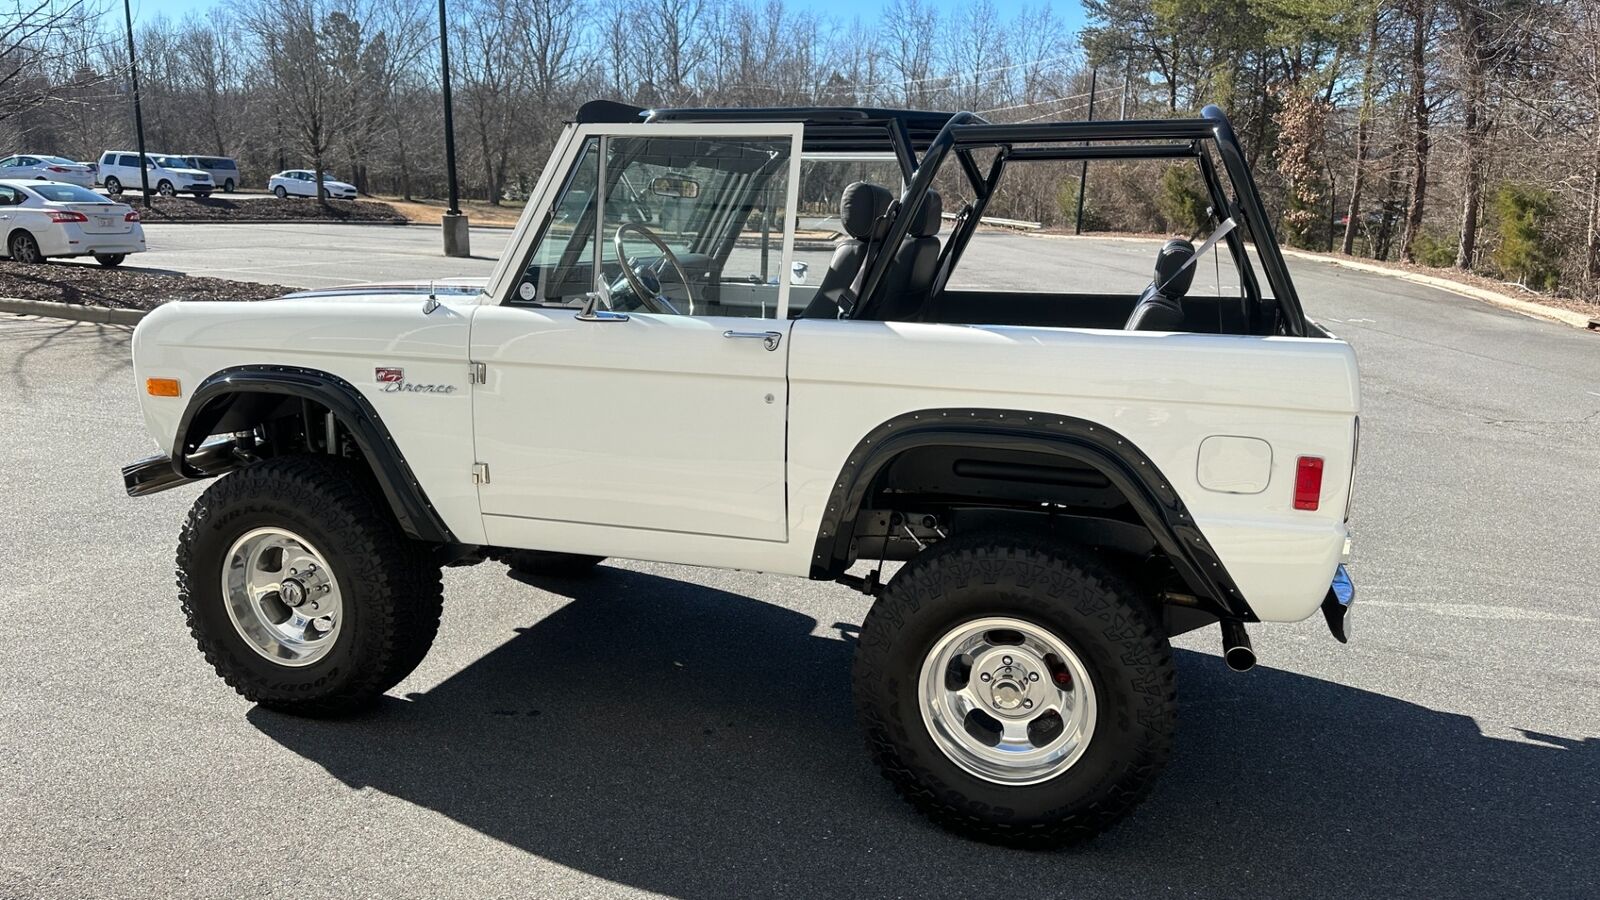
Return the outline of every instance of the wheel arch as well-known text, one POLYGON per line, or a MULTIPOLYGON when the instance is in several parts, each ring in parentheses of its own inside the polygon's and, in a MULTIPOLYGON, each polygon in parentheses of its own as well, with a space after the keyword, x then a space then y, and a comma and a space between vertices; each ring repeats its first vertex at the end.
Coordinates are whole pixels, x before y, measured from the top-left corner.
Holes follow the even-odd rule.
MULTIPOLYGON (((1098 521, 1126 530, 1144 528, 1192 594, 1219 616, 1251 621, 1257 618, 1169 480, 1131 440, 1102 424, 1067 416, 1025 411, 978 408, 939 408, 906 413, 882 423, 858 442, 834 482, 816 541, 811 566, 812 579, 838 579, 854 561, 853 545, 863 537, 861 517, 875 491, 880 490, 893 465, 918 453, 945 450, 981 461, 1004 455, 1046 464, 1021 466, 1005 480, 1027 486, 1030 476, 1043 495, 1046 484, 1060 484, 1058 477, 1041 470, 1053 464, 1079 471, 1092 470, 1130 506, 1137 522, 1098 521)), ((1036 515, 1047 501, 1033 500, 1033 510, 989 496, 944 495, 939 500, 953 508, 984 508, 1036 515)))
MULTIPOLYGON (((183 481, 209 477, 219 472, 192 465, 190 459, 211 436, 254 430, 290 415, 305 413, 310 403, 332 415, 358 451, 406 534, 416 539, 449 544, 456 540, 425 492, 378 413, 360 391, 343 378, 321 370, 275 365, 248 365, 226 368, 207 377, 194 391, 179 423, 172 447, 171 466, 183 481)), ((258 461, 260 456, 235 452, 229 462, 230 469, 258 461)), ((269 445, 260 448, 272 456, 287 448, 269 445)))

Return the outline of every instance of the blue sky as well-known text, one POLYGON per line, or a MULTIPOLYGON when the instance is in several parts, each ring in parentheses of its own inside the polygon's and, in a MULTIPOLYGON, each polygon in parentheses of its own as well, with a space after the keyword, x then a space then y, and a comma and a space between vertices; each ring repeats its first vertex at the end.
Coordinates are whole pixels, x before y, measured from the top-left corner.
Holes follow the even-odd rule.
MULTIPOLYGON (((230 0, 133 0, 132 7, 135 23, 162 16, 170 20, 183 19, 189 12, 201 12, 230 0)), ((789 0, 789 6, 796 9, 806 7, 827 15, 843 19, 859 16, 864 20, 876 18, 888 4, 888 0, 789 0)), ((1078 0, 1049 0, 1064 21, 1074 29, 1082 26, 1083 12, 1078 0)), ((927 0, 931 5, 944 11, 950 11, 961 5, 962 0, 927 0)), ((1006 12, 1024 5, 1016 0, 994 0, 996 8, 1006 12)), ((121 19, 121 4, 114 4, 114 14, 121 19)))

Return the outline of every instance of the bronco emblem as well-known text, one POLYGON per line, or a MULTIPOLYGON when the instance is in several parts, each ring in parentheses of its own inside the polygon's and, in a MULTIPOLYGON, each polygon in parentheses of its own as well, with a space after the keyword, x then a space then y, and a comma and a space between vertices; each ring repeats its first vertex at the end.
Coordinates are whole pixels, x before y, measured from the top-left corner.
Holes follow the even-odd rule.
POLYGON ((427 393, 450 394, 456 391, 456 385, 440 384, 414 384, 405 382, 403 367, 375 367, 375 380, 382 385, 383 393, 427 393))

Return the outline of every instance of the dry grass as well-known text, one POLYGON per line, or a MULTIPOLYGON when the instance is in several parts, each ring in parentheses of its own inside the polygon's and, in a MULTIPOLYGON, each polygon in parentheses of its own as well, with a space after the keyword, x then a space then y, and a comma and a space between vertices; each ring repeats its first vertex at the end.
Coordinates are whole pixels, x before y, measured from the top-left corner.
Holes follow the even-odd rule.
MULTIPOLYGON (((523 210, 524 203, 506 203, 496 206, 480 200, 461 200, 461 211, 468 216, 470 224, 476 226, 515 226, 523 210)), ((447 205, 446 201, 433 199, 408 201, 395 197, 378 195, 374 197, 386 203, 411 222, 421 224, 439 224, 447 205)))

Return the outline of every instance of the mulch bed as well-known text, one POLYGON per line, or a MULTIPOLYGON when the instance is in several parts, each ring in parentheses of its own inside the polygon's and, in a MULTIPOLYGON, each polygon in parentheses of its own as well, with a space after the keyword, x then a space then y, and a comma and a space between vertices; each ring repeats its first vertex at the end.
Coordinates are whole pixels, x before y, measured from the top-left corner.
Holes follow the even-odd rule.
POLYGON ((135 192, 125 192, 120 200, 137 208, 146 224, 252 222, 296 222, 394 224, 405 224, 408 220, 387 203, 364 200, 331 200, 325 205, 306 198, 279 200, 272 198, 233 200, 218 196, 203 199, 153 197, 150 210, 144 208, 135 192))
POLYGON ((172 301, 247 301, 271 299, 299 290, 291 287, 125 268, 106 269, 96 264, 54 263, 28 265, 0 259, 0 297, 115 308, 148 310, 172 301))

